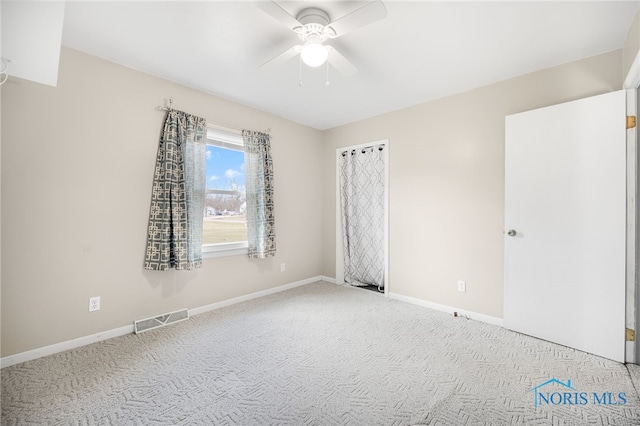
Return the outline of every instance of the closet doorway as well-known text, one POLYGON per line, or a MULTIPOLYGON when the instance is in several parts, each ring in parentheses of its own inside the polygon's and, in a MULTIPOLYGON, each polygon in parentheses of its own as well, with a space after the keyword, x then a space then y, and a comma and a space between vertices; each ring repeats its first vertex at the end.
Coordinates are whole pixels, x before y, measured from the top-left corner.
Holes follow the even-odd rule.
POLYGON ((374 142, 338 148, 336 152, 336 283, 350 285, 368 289, 389 295, 389 222, 388 218, 389 196, 389 140, 382 140, 374 142))

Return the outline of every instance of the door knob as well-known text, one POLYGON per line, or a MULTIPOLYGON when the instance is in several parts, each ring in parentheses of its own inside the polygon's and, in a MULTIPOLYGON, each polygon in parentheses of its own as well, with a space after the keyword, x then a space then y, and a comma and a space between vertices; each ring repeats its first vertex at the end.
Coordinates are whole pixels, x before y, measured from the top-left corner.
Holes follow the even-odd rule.
POLYGON ((512 237, 516 236, 517 232, 513 229, 509 229, 511 230, 508 230, 507 235, 512 237))

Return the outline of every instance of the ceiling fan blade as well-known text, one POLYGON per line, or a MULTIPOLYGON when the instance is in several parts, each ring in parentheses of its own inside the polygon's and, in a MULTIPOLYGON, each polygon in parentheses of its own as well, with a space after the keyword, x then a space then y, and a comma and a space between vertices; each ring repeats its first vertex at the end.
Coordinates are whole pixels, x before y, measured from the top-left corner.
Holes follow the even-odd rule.
POLYGON ((277 3, 274 1, 256 1, 255 3, 257 7, 258 7, 283 24, 293 30, 303 26, 296 18, 291 15, 277 3))
POLYGON ((281 64, 287 61, 300 53, 301 47, 300 45, 296 45, 278 55, 264 63, 259 67, 271 66, 281 64))
POLYGON ((342 35, 347 32, 363 27, 386 17, 387 15, 387 10, 381 0, 376 0, 371 2, 370 2, 330 24, 329 25, 335 32, 337 37, 342 35))
POLYGON ((342 75, 348 76, 357 73, 357 68, 333 47, 329 46, 329 52, 327 61, 339 71, 342 75))

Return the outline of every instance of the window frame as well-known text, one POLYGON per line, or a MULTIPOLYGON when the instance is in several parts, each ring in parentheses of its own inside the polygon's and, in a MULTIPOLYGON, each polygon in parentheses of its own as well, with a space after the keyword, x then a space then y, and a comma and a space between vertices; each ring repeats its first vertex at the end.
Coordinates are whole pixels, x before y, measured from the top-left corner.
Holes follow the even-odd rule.
MULTIPOLYGON (((234 131, 224 130, 208 125, 206 137, 206 145, 211 145, 217 147, 244 152, 244 142, 240 131, 234 131)), ((241 242, 206 244, 202 244, 202 259, 228 256, 248 254, 248 241, 241 242)), ((206 189, 206 194, 214 193, 219 194, 233 195, 238 193, 238 191, 228 190, 222 190, 206 189)))

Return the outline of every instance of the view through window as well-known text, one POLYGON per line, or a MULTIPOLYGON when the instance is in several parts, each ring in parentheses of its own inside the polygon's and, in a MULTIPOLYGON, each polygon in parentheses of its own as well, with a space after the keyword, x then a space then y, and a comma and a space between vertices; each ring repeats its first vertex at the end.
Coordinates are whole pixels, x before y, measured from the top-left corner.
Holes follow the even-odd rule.
POLYGON ((226 135, 220 132, 209 131, 207 135, 206 160, 206 194, 203 233, 203 246, 227 244, 247 243, 245 174, 244 167, 244 155, 241 135, 226 135))

